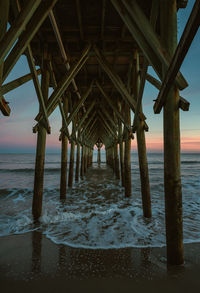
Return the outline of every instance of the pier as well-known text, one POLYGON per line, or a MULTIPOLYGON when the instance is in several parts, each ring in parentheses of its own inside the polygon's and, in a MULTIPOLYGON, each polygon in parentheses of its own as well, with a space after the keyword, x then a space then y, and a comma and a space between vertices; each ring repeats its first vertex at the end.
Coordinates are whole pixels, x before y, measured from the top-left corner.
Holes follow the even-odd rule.
MULTIPOLYGON (((44 173, 45 167, 46 136, 51 134, 50 116, 58 107, 62 118, 59 137, 61 152, 60 181, 60 200, 65 200, 70 188, 84 180, 93 163, 93 150, 97 149, 97 164, 101 166, 101 150, 105 149, 107 166, 112 169, 116 179, 124 188, 124 197, 131 198, 132 194, 131 163, 131 142, 134 138, 137 142, 138 159, 140 172, 141 192, 143 216, 148 219, 152 217, 153 206, 151 202, 150 183, 146 147, 145 133, 149 131, 148 120, 143 110, 142 100, 146 80, 159 90, 158 96, 151 99, 155 101, 153 109, 155 114, 163 115, 164 161, 164 181, 167 259, 168 265, 180 265, 184 263, 183 236, 182 195, 180 160, 180 111, 189 111, 190 102, 179 93, 189 85, 180 71, 181 66, 200 25, 200 2, 196 0, 188 21, 179 42, 177 40, 177 10, 186 8, 188 0, 132 0, 103 0, 99 1, 61 0, 31 0, 23 1, 0 0, 0 109, 3 115, 10 116, 12 112, 9 102, 5 100, 4 95, 32 79, 38 101, 38 115, 34 117, 33 132, 37 138, 32 209, 33 218, 36 223, 42 215, 44 173), (8 83, 4 82, 22 55, 26 55, 30 73, 8 83), (148 73, 150 65, 157 75, 157 79, 148 73)), ((101 176, 105 169, 100 169, 101 176)))

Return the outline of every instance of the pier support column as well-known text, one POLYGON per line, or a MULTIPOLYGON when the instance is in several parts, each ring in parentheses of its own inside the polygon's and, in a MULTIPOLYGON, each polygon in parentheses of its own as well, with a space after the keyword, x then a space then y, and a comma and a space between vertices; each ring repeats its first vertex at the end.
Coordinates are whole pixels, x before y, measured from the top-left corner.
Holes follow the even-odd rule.
POLYGON ((84 152, 83 153, 84 157, 83 155, 84 161, 84 175, 86 173, 87 169, 87 148, 88 147, 84 146, 84 152))
POLYGON ((116 179, 120 179, 120 174, 119 165, 119 161, 118 148, 118 144, 116 141, 114 144, 114 155, 115 167, 115 171, 116 179))
POLYGON ((122 186, 125 186, 124 179, 124 148, 123 144, 122 131, 122 125, 120 120, 119 122, 119 146, 120 162, 120 166, 121 176, 121 180, 122 186))
POLYGON ((98 153, 97 158, 97 162, 100 166, 101 160, 101 149, 102 148, 98 147, 98 153))
MULTIPOLYGON (((149 180, 148 164, 147 160, 146 147, 145 133, 144 126, 144 121, 143 121, 138 117, 137 121, 136 122, 136 134, 137 138, 138 154, 140 173, 141 190, 142 196, 143 213, 144 217, 150 218, 152 216, 151 205, 150 187, 149 180)), ((139 55, 137 50, 134 50, 134 61, 135 66, 134 71, 134 81, 133 79, 134 84, 133 89, 134 87, 134 95, 136 99, 137 99, 139 95, 140 83, 140 76, 139 59, 139 55)), ((142 111, 142 105, 141 107, 141 113, 142 111)))
MULTIPOLYGON (((125 138, 124 157, 124 167, 125 191, 125 197, 130 197, 132 193, 131 178, 131 136, 128 130, 126 128, 125 130, 125 138)), ((130 125, 131 123, 130 109, 127 105, 126 107, 125 105, 126 123, 130 125)))
MULTIPOLYGON (((164 106, 164 178, 165 200, 166 231, 167 253, 167 262, 171 265, 178 265, 183 264, 184 260, 183 245, 182 211, 182 192, 180 170, 180 132, 179 109, 179 91, 175 83, 170 90, 164 106)), ((168 49, 169 54, 172 56, 176 50, 177 44, 177 13, 176 0, 163 0, 161 3, 161 29, 163 42, 168 49)), ((165 74, 165 70, 163 65, 163 79, 165 74)))
POLYGON ((69 170, 68 185, 70 187, 74 186, 73 185, 74 165, 74 159, 75 147, 75 143, 73 139, 71 141, 70 159, 69 170))
MULTIPOLYGON (((60 199, 64 199, 66 198, 67 176, 67 166, 68 148, 68 139, 64 133, 62 133, 62 141, 61 158, 61 170, 60 187, 60 199)), ((67 118, 68 112, 68 101, 66 96, 64 99, 63 97, 63 109, 66 116, 67 118)), ((64 128, 64 125, 63 126, 64 128)))
POLYGON ((81 179, 83 179, 84 171, 84 145, 82 145, 81 152, 81 168, 80 173, 81 179))
POLYGON ((77 146, 76 161, 76 168, 75 177, 75 181, 77 181, 78 183, 79 179, 79 175, 80 161, 80 143, 77 142, 77 146))
MULTIPOLYGON (((37 143, 36 154, 35 165, 34 186, 33 198, 32 207, 32 212, 34 220, 37 221, 41 215, 42 211, 42 202, 43 192, 44 170, 45 154, 46 142, 46 130, 42 124, 43 123, 39 123, 39 125, 37 135, 37 143)), ((50 76, 45 58, 44 59, 42 70, 41 83, 41 88, 43 96, 45 103, 47 103, 48 97, 49 84, 50 76)), ((45 52, 45 56, 46 58, 46 54, 45 52)))

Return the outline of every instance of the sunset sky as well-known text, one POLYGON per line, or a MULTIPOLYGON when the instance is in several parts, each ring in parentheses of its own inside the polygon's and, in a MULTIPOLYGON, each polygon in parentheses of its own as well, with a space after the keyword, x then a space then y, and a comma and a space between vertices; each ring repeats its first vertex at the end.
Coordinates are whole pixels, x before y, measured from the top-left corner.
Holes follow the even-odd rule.
MULTIPOLYGON (((11 152, 35 152, 36 134, 32 134, 32 128, 35 124, 34 118, 38 112, 38 103, 32 81, 27 83, 5 95, 6 100, 10 102, 11 112, 11 117, 5 117, 0 112, 0 152, 6 153, 11 152)), ((185 112, 181 111, 181 145, 182 151, 190 151, 200 152, 200 56, 200 30, 196 36, 180 70, 190 85, 180 93, 180 94, 191 103, 189 112, 185 112)), ((143 103, 143 110, 147 118, 147 122, 149 126, 149 132, 146 133, 147 147, 149 151, 153 151, 162 150, 163 131, 163 113, 155 115, 153 111, 153 100, 157 98, 158 91, 146 81, 143 103)), ((60 143, 58 139, 61 126, 61 120, 58 108, 49 118, 52 134, 47 136, 47 152, 60 152, 60 143)), ((6 83, 23 75, 29 73, 29 70, 26 59, 23 55, 20 59, 11 73, 5 82, 6 83)), ((180 9, 178 13, 178 33, 179 39, 195 1, 190 0, 186 9, 180 9)), ((132 143, 132 147, 136 149, 136 139, 132 143)), ((150 66, 149 72, 156 77, 150 66)))

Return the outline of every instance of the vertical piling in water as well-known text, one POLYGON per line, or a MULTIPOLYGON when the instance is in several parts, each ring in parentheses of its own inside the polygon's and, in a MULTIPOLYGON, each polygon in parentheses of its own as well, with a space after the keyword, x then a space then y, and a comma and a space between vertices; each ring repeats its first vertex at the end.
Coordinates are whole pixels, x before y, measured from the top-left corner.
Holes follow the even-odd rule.
POLYGON ((86 173, 87 169, 87 148, 85 145, 84 150, 84 175, 86 173))
MULTIPOLYGON (((131 136, 128 130, 126 128, 125 130, 125 138, 124 157, 124 177, 125 193, 125 197, 130 197, 132 193, 131 180, 131 136)), ((126 122, 129 126, 131 123, 130 108, 126 105, 125 108, 125 112, 126 122)))
MULTIPOLYGON (((142 197, 143 213, 144 217, 150 218, 152 216, 151 207, 151 201, 150 190, 149 177, 148 166, 146 150, 145 129, 144 131, 144 121, 142 120, 138 117, 136 123, 136 133, 137 139, 138 153, 139 163, 140 173, 141 189, 142 197)), ((137 50, 135 48, 134 53, 134 64, 135 64, 133 80, 134 95, 137 101, 138 95, 139 97, 140 81, 140 76, 139 59, 139 55, 137 50)), ((142 111, 142 105, 141 107, 141 113, 142 111)))
MULTIPOLYGON (((66 198, 67 180, 67 166, 68 140, 68 139, 63 131, 61 135, 62 146, 61 151, 61 169, 60 186, 60 199, 64 199, 66 198)), ((64 97, 63 100, 63 109, 66 116, 67 118, 68 112, 68 102, 67 97, 64 97)), ((64 128, 64 121, 63 123, 62 122, 64 128)))
MULTIPOLYGON (((42 211, 42 202, 43 192, 44 170, 45 155, 46 141, 46 130, 42 123, 39 123, 37 135, 37 141, 36 154, 35 165, 34 186, 33 198, 32 207, 32 212, 34 220, 38 220, 41 215, 42 211)), ((48 69, 46 60, 47 56, 47 52, 45 50, 44 53, 44 60, 42 69, 41 84, 41 88, 45 104, 46 102, 47 104, 50 76, 48 69)))
POLYGON ((119 164, 119 158, 118 149, 118 145, 117 140, 114 144, 114 155, 115 167, 115 171, 116 179, 120 179, 120 175, 119 164))
POLYGON ((122 129, 122 125, 120 121, 119 122, 119 147, 120 161, 120 165, 121 177, 121 181, 123 187, 125 185, 124 180, 124 148, 123 144, 122 129))
MULTIPOLYGON (((183 245, 182 208, 182 192, 180 170, 180 129, 179 106, 179 91, 176 85, 174 83, 170 90, 164 105, 164 178, 165 200, 166 233, 167 251, 167 260, 168 264, 175 265, 183 264, 184 260, 183 245)), ((161 30, 162 40, 171 56, 174 54, 177 46, 177 11, 176 0, 163 0, 161 3, 161 30)), ((166 69, 163 64, 163 78, 164 78, 166 69)))
POLYGON ((80 175, 81 179, 83 179, 84 171, 84 145, 82 145, 81 150, 81 164, 80 175))
POLYGON ((80 163, 80 144, 81 143, 77 142, 76 158, 76 166, 75 177, 75 181, 77 181, 78 183, 79 179, 79 175, 80 163))
POLYGON ((98 165, 100 165, 101 161, 101 149, 102 148, 98 147, 97 161, 98 165))
POLYGON ((74 173, 73 175, 74 171, 74 159, 75 147, 75 143, 72 137, 71 142, 70 157, 69 171, 68 182, 68 186, 71 187, 73 186, 73 177, 74 173))

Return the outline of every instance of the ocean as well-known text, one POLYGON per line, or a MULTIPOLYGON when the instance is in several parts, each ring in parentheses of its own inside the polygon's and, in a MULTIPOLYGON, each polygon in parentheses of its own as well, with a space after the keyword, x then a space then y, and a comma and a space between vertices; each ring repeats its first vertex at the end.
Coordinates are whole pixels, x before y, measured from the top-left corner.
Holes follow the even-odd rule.
MULTIPOLYGON (((120 181, 116 179, 111 169, 106 166, 104 152, 102 152, 102 162, 100 166, 96 163, 96 151, 95 153, 93 165, 88 171, 84 179, 74 184, 73 188, 67 190, 67 197, 65 201, 60 202, 59 197, 60 171, 60 154, 46 154, 44 183, 43 210, 39 225, 34 226, 31 210, 33 189, 35 154, 0 154, 0 236, 26 233, 34 230, 38 230, 55 243, 67 245, 73 247, 98 249, 133 247, 160 247, 165 246, 164 188, 163 181, 163 153, 149 153, 148 157, 152 204, 152 219, 143 218, 142 209, 139 170, 137 152, 132 152, 131 162, 132 180, 132 198, 124 198, 124 190, 121 186, 120 181)), ((200 242, 200 154, 194 153, 182 153, 181 158, 182 188, 183 194, 183 219, 184 243, 200 242)))

